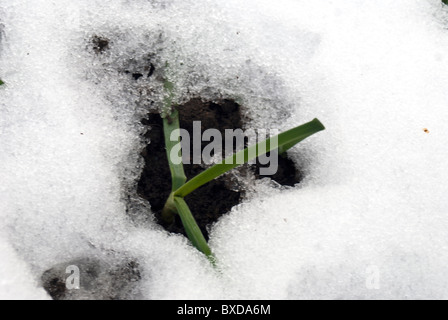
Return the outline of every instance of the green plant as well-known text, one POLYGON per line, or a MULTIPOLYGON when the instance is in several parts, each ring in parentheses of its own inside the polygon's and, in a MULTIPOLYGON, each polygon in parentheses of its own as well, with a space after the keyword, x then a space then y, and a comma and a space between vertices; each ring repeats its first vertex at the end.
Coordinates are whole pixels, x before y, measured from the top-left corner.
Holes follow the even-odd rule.
POLYGON ((4 83, 0 78, 0 85, 4 85, 4 83))
POLYGON ((448 5, 448 0, 442 0, 443 3, 447 5, 448 5))
POLYGON ((187 182, 182 162, 178 164, 170 157, 174 148, 179 148, 178 157, 182 156, 179 146, 181 137, 179 131, 179 112, 172 106, 173 96, 173 84, 166 80, 165 85, 165 89, 168 94, 164 102, 165 107, 162 113, 165 141, 166 148, 172 180, 172 192, 167 200, 162 213, 162 219, 168 223, 172 223, 176 214, 178 214, 185 229, 187 235, 193 245, 213 262, 215 261, 212 253, 184 198, 195 190, 225 173, 241 165, 241 161, 236 161, 244 156, 244 164, 272 151, 277 151, 281 155, 301 141, 314 134, 325 129, 322 123, 317 119, 282 133, 275 137, 266 140, 234 154, 196 176, 187 182))

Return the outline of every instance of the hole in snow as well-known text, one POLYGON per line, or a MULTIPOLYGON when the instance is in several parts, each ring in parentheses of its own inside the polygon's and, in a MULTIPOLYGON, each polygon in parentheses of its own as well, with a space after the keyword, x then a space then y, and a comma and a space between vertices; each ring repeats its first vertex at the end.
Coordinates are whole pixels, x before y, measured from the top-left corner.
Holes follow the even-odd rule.
MULTIPOLYGON (((279 171, 273 176, 263 176, 258 173, 262 166, 258 163, 249 168, 246 164, 231 172, 234 174, 227 174, 203 186, 185 198, 203 234, 208 239, 207 227, 213 223, 241 202, 245 194, 245 189, 240 179, 251 179, 247 171, 252 171, 252 178, 270 178, 282 185, 292 186, 301 181, 302 174, 296 170, 293 162, 287 158, 279 158, 279 171)), ((166 154, 163 132, 163 123, 159 114, 150 114, 147 119, 143 120, 143 124, 150 128, 146 135, 150 142, 142 153, 146 163, 138 184, 138 194, 149 202, 158 222, 167 230, 171 232, 185 234, 181 221, 177 219, 173 225, 165 225, 161 218, 161 212, 171 191, 171 177, 166 154)), ((220 130, 223 138, 222 142, 224 147, 225 130, 243 128, 244 119, 242 115, 240 105, 231 100, 222 100, 215 102, 205 102, 200 99, 196 98, 177 108, 180 114, 180 126, 188 131, 193 138, 193 121, 201 121, 201 132, 212 128, 220 130)), ((205 170, 204 165, 194 164, 185 164, 184 167, 187 178, 190 179, 205 170)), ((202 151, 210 142, 202 142, 202 151)), ((193 158, 193 148, 190 148, 190 159, 193 158)))

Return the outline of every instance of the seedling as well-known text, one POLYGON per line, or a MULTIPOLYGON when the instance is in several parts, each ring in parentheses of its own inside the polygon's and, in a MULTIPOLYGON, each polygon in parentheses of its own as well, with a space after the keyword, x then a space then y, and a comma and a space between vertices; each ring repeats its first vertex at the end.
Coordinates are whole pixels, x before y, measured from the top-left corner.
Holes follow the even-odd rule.
MULTIPOLYGON (((162 213, 162 219, 169 224, 173 222, 176 214, 178 214, 185 229, 187 235, 192 244, 201 252, 204 254, 214 263, 214 257, 207 243, 184 198, 191 193, 200 187, 242 164, 240 159, 244 158, 244 164, 252 160, 270 152, 277 152, 281 155, 301 141, 316 133, 325 129, 322 123, 317 119, 287 131, 257 144, 253 145, 226 158, 217 164, 204 171, 187 182, 182 162, 176 161, 172 158, 172 150, 177 147, 181 142, 179 119, 179 112, 172 106, 173 98, 173 84, 166 80, 165 85, 165 89, 168 94, 164 102, 164 109, 162 113, 166 149, 172 180, 172 191, 167 200, 162 213)), ((178 156, 182 158, 181 149, 178 156)))
POLYGON ((0 85, 4 85, 4 83, 0 78, 0 85))

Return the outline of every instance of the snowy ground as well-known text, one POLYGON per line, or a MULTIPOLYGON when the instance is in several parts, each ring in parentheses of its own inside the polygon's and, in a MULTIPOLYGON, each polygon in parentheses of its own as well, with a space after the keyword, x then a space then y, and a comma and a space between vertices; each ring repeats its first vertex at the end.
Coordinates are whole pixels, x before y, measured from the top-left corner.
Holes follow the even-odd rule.
MULTIPOLYGON (((448 171, 448 9, 438 0, 226 0, 124 0, 120 1, 88 0, 0 0, 0 77, 7 85, 0 87, 0 298, 49 298, 39 284, 42 272, 60 264, 85 258, 97 259, 113 265, 127 259, 137 259, 142 278, 128 298, 167 299, 253 299, 448 298, 448 183, 446 179, 448 171), (144 95, 157 100, 161 84, 130 80, 121 70, 141 67, 149 53, 157 67, 171 60, 180 101, 197 94, 207 98, 235 98, 248 108, 255 128, 268 126, 284 130, 318 117, 328 129, 295 148, 296 160, 304 162, 306 180, 296 188, 282 190, 261 182, 249 199, 223 218, 213 227, 210 243, 219 260, 219 272, 182 237, 166 233, 154 223, 135 225, 127 218, 125 192, 134 186, 143 164, 139 156, 142 129, 139 121, 146 111, 144 95), (94 36, 111 39, 110 50, 97 56, 90 46, 94 36)), ((151 216, 150 205, 134 200, 133 211, 151 216)), ((96 297, 107 296, 107 280, 96 297)))

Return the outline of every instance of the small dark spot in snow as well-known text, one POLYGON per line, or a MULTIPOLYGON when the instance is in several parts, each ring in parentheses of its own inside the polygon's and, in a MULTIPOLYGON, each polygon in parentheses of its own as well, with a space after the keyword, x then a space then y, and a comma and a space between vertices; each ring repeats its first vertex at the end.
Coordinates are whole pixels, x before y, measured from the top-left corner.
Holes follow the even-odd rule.
POLYGON ((145 67, 145 71, 148 71, 149 68, 148 76, 146 77, 150 77, 154 74, 155 68, 154 64, 150 63, 149 67, 145 67))
POLYGON ((138 80, 139 78, 143 77, 143 74, 139 73, 133 73, 132 76, 134 79, 134 80, 138 80))
POLYGON ((431 132, 426 128, 422 130, 424 131, 424 132, 428 134, 431 132))
POLYGON ((96 54, 101 54, 109 48, 109 39, 95 35, 92 39, 93 49, 94 50, 96 54))

